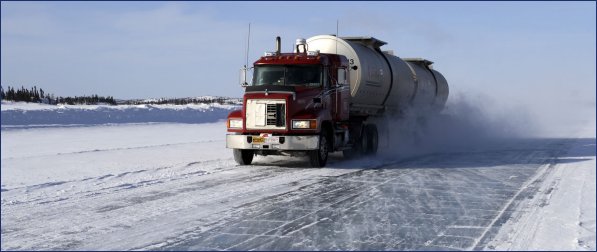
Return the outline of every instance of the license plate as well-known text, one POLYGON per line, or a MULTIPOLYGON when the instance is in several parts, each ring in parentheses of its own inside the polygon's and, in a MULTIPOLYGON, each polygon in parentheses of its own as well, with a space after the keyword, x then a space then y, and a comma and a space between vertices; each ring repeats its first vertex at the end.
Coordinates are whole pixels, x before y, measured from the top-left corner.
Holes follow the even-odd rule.
POLYGON ((258 144, 263 143, 265 142, 265 138, 263 137, 257 137, 253 136, 252 139, 252 143, 258 144))
POLYGON ((278 144, 279 142, 279 138, 278 136, 262 137, 253 136, 252 139, 252 143, 257 144, 261 144, 265 143, 272 144, 278 144))
POLYGON ((269 137, 265 139, 266 144, 267 143, 274 144, 278 144, 279 142, 279 137, 275 136, 277 137, 269 137))

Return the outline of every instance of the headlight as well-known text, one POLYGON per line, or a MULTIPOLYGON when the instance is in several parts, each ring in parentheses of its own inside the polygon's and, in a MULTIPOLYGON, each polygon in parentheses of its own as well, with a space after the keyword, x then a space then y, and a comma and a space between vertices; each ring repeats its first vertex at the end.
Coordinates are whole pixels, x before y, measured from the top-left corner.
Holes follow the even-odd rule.
POLYGON ((316 129, 317 127, 317 120, 292 120, 292 128, 295 129, 316 129))
POLYGON ((242 128, 243 122, 243 120, 238 118, 236 119, 229 119, 228 122, 228 128, 242 128))

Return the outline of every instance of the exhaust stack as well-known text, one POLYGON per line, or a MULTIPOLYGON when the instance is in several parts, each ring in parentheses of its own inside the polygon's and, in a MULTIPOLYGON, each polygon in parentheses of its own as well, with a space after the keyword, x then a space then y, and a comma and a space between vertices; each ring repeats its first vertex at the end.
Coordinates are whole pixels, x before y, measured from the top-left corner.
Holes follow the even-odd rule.
POLYGON ((280 36, 277 36, 276 39, 276 53, 278 56, 281 52, 281 40, 280 36))

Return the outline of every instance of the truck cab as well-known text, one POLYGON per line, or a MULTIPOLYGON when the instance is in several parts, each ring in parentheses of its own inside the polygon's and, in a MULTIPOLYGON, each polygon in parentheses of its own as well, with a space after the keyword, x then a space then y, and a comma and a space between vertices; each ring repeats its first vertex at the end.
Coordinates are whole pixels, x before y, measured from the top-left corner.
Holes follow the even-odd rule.
POLYGON ((279 36, 276 51, 267 53, 253 64, 253 81, 246 81, 247 67, 243 68, 241 82, 245 90, 242 109, 231 112, 228 117, 227 147, 233 149, 234 158, 241 166, 252 163, 254 155, 307 155, 313 167, 321 167, 326 164, 329 152, 342 151, 345 157, 376 154, 378 147, 378 124, 385 135, 392 130, 384 123, 383 117, 390 116, 399 118, 405 116, 421 118, 435 115, 443 110, 449 94, 448 83, 441 73, 433 68, 432 61, 421 58, 403 59, 382 48, 387 42, 369 36, 349 37, 337 37, 333 35, 319 35, 306 39, 298 39, 293 53, 281 53, 279 36))
POLYGON ((345 136, 340 122, 349 120, 350 91, 348 76, 349 65, 346 57, 342 55, 321 53, 317 51, 309 51, 304 40, 298 40, 295 53, 280 53, 278 40, 278 51, 268 52, 253 64, 253 77, 250 83, 243 80, 245 89, 242 109, 230 112, 227 119, 227 128, 226 147, 233 149, 234 160, 242 165, 250 165, 255 155, 308 155, 312 166, 317 167, 325 166, 329 153, 339 149, 346 145, 345 136))

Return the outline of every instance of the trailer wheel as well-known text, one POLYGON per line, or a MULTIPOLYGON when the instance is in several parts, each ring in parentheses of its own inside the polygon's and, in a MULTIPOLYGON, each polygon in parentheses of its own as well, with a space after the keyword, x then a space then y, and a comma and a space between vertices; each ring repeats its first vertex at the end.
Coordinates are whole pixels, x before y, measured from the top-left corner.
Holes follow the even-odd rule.
POLYGON ((375 124, 369 124, 368 126, 367 124, 365 131, 365 135, 367 135, 367 146, 366 153, 371 155, 375 155, 377 153, 379 140, 378 136, 378 132, 377 128, 375 124))
POLYGON ((239 165, 250 165, 252 162, 254 156, 254 152, 255 151, 251 150, 233 149, 233 153, 234 159, 239 165))
POLYGON ((324 130, 322 130, 319 140, 319 149, 310 151, 309 154, 310 163, 312 167, 322 167, 326 165, 328 157, 329 152, 329 148, 328 137, 324 130))

